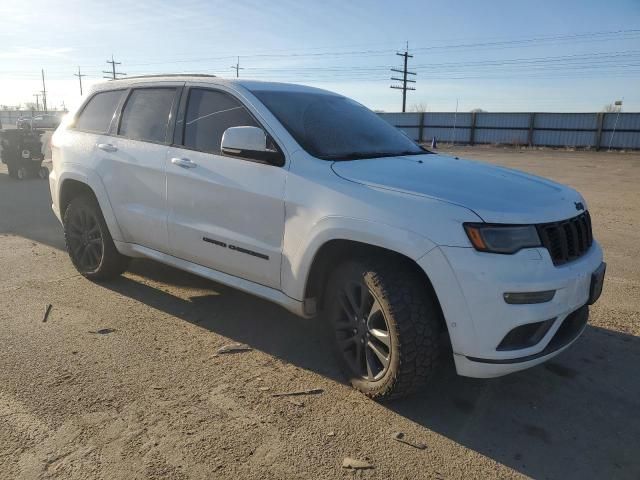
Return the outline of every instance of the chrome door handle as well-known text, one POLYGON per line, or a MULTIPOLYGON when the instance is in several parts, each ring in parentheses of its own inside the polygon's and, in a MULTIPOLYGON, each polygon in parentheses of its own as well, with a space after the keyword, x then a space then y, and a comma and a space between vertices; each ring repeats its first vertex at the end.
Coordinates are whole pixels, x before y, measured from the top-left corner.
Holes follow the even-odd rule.
POLYGON ((101 144, 97 144, 97 148, 98 148, 106 152, 116 152, 118 149, 114 145, 106 143, 99 143, 101 144))
POLYGON ((184 168, 193 168, 197 166, 198 165, 194 162, 186 158, 172 158, 171 161, 172 164, 177 165, 184 168))

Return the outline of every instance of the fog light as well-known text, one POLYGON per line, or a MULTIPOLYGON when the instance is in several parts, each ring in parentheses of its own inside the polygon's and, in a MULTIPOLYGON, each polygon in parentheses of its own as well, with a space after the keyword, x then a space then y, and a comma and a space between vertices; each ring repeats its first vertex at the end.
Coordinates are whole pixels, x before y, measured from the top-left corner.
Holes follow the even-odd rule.
POLYGON ((548 290, 550 291, 528 292, 518 292, 504 293, 503 297, 506 303, 511 304, 533 304, 544 303, 552 300, 555 294, 555 290, 548 290))

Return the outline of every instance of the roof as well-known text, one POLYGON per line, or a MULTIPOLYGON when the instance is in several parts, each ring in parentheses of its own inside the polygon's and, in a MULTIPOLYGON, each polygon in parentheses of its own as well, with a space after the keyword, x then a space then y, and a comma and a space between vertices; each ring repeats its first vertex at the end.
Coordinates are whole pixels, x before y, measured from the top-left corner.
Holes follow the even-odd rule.
POLYGON ((100 90, 117 87, 126 87, 130 85, 168 81, 179 81, 205 83, 233 86, 235 85, 243 87, 249 90, 312 91, 320 93, 333 93, 324 90, 308 86, 288 83, 274 82, 246 79, 229 79, 212 75, 183 73, 185 74, 163 74, 126 77, 99 83, 95 85, 94 90, 100 90))

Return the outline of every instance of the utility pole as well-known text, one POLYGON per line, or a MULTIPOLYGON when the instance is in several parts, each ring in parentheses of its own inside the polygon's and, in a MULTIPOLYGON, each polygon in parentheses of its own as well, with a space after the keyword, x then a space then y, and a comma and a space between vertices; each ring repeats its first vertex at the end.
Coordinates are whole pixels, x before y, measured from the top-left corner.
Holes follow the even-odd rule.
POLYGON ((397 52, 396 55, 400 56, 404 58, 404 68, 401 70, 393 68, 392 67, 391 71, 404 74, 402 78, 391 77, 391 80, 402 82, 402 85, 391 85, 390 88, 395 89, 400 89, 403 91, 402 112, 406 112, 406 94, 407 90, 415 90, 415 87, 407 86, 407 83, 415 83, 415 80, 408 79, 408 75, 416 75, 416 72, 408 72, 408 59, 414 57, 408 53, 408 41, 407 46, 404 53, 397 52))
POLYGON ((239 56, 237 58, 237 63, 235 66, 231 66, 232 69, 236 70, 236 78, 239 78, 239 70, 243 69, 245 68, 240 67, 240 63, 239 56))
POLYGON ((45 81, 44 69, 42 69, 42 86, 43 84, 42 96, 43 108, 46 113, 47 111, 47 97, 45 81))
POLYGON ((32 95, 35 97, 36 97, 36 111, 39 111, 40 107, 39 106, 39 98, 41 94, 37 93, 32 95))
POLYGON ((78 66, 78 73, 73 75, 76 76, 77 76, 79 80, 80 95, 82 96, 83 94, 82 81, 82 77, 86 76, 85 74, 81 74, 80 66, 78 66))
POLYGON ((111 59, 112 60, 107 60, 106 63, 111 64, 112 68, 111 71, 103 71, 104 74, 108 74, 110 76, 104 76, 103 78, 114 80, 118 79, 118 75, 127 75, 126 73, 118 72, 116 70, 116 65, 120 65, 121 63, 122 62, 117 62, 114 60, 113 53, 111 59))

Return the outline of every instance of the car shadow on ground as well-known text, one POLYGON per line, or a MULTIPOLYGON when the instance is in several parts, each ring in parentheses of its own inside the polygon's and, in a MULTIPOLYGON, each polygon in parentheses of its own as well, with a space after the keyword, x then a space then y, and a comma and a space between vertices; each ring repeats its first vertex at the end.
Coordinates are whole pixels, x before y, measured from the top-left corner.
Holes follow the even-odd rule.
POLYGON ((0 233, 15 234, 53 247, 61 250, 65 249, 62 227, 54 215, 51 208, 51 199, 48 181, 36 177, 19 180, 9 177, 5 165, 0 164, 0 233))
MULTIPOLYGON (((637 457, 640 450, 640 384, 636 372, 640 359, 640 338, 589 325, 583 337, 559 357, 539 367, 497 379, 473 379, 458 377, 449 357, 443 359, 441 367, 428 390, 403 400, 385 404, 386 408, 485 456, 534 478, 622 478, 640 470, 637 457)), ((108 283, 105 287, 159 310, 298 366, 343 383, 343 377, 331 353, 330 334, 320 321, 301 319, 268 302, 238 291, 150 261, 135 260, 130 271, 134 274, 108 283), (148 284, 147 279, 158 283, 194 288, 199 294, 186 300, 148 284)))

